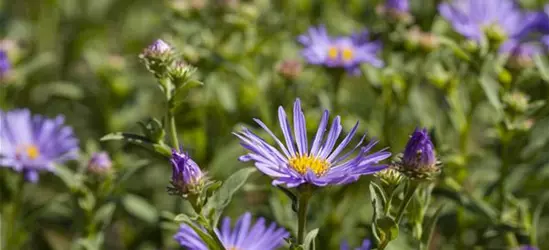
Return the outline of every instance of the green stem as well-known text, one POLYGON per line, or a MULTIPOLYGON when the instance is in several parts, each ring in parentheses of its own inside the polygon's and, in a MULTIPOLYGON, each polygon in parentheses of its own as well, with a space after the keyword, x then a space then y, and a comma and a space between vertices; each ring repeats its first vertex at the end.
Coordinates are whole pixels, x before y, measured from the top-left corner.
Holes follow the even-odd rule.
POLYGON ((17 189, 14 191, 13 201, 10 207, 11 209, 9 212, 8 222, 6 226, 7 236, 6 242, 7 246, 6 250, 7 249, 17 249, 18 239, 15 238, 18 232, 18 228, 17 224, 20 210, 23 202, 23 190, 25 185, 25 181, 22 176, 18 178, 17 189))
POLYGON ((399 209, 397 213, 396 220, 397 224, 400 223, 405 211, 411 200, 419 184, 414 181, 410 181, 402 202, 399 207, 399 209))
POLYGON ((519 245, 514 233, 510 232, 506 232, 504 236, 505 236, 505 240, 507 245, 510 249, 518 249, 519 245))
POLYGON ((304 242, 305 233, 306 229, 306 225, 308 205, 311 195, 309 192, 302 192, 300 198, 299 196, 298 213, 298 234, 297 241, 298 245, 302 245, 304 242))
POLYGON ((162 79, 159 79, 161 85, 164 89, 165 94, 168 105, 167 118, 167 125, 169 132, 171 143, 172 143, 172 147, 178 150, 180 149, 180 145, 178 140, 177 131, 175 120, 172 110, 172 100, 174 88, 172 83, 166 78, 162 79))

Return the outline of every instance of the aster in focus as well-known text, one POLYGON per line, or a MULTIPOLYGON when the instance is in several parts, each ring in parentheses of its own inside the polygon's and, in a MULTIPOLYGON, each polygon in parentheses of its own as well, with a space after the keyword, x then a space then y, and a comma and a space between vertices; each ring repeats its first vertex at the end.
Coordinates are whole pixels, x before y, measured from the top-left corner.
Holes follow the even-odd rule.
MULTIPOLYGON (((228 216, 224 218, 219 229, 215 231, 217 235, 227 250, 273 250, 281 247, 285 238, 289 236, 288 232, 274 223, 267 226, 264 218, 258 218, 256 222, 252 225, 252 215, 248 212, 241 216, 235 224, 233 229, 231 229, 231 220, 228 216)), ((180 245, 190 250, 208 250, 207 246, 198 235, 190 226, 183 224, 174 238, 180 245)))
POLYGON ((171 184, 172 186, 168 188, 168 191, 173 194, 181 195, 185 195, 189 193, 195 194, 199 193, 206 183, 206 179, 204 174, 196 163, 185 153, 181 153, 176 150, 172 150, 172 156, 170 160, 172 167, 172 175, 171 184))
POLYGON ((362 148, 365 134, 352 149, 343 154, 343 152, 356 134, 358 126, 358 122, 336 148, 336 143, 342 131, 339 115, 333 121, 327 135, 324 136, 327 129, 329 112, 325 110, 322 116, 314 139, 310 148, 309 147, 304 114, 301 108, 301 103, 298 98, 294 103, 293 114, 293 133, 283 108, 279 107, 278 114, 280 126, 286 142, 285 146, 264 123, 258 119, 253 120, 262 127, 274 140, 280 149, 276 148, 246 128, 235 134, 241 141, 241 145, 250 152, 240 157, 240 161, 253 161, 258 169, 265 174, 274 178, 273 185, 285 185, 290 188, 298 186, 305 183, 320 186, 344 184, 354 182, 361 176, 375 173, 387 167, 384 165, 376 165, 381 161, 389 157, 390 153, 383 150, 372 154, 367 154, 378 141, 372 141, 362 148), (356 156, 351 156, 360 146, 360 150, 356 156))
POLYGON ((6 52, 2 49, 0 49, 0 79, 4 78, 10 71, 12 67, 6 52))
POLYGON ((76 159, 78 155, 78 140, 75 136, 72 128, 64 125, 64 117, 60 115, 53 119, 48 119, 39 115, 32 116, 29 110, 25 109, 20 109, 6 112, 0 111, 0 166, 10 167, 14 170, 23 173, 27 181, 33 182, 37 182, 39 178, 38 173, 42 171, 55 171, 55 164, 61 164, 68 160, 76 159))
POLYGON ((343 68, 352 74, 360 74, 360 64, 365 63, 373 65, 375 67, 381 67, 385 64, 377 55, 381 48, 381 43, 368 40, 368 31, 348 37, 339 37, 335 38, 328 35, 325 26, 310 27, 307 33, 299 36, 298 41, 305 47, 302 51, 302 55, 310 64, 319 65, 323 65, 330 68, 343 68))
POLYGON ((440 171, 440 164, 437 160, 434 146, 426 129, 416 129, 411 136, 399 161, 394 164, 400 172, 412 179, 417 180, 432 180, 440 171))
POLYGON ((536 22, 537 14, 533 13, 527 13, 520 8, 514 0, 454 0, 450 3, 443 3, 439 5, 439 11, 442 16, 450 22, 455 30, 467 38, 479 42, 485 34, 490 38, 502 41, 509 39, 519 39, 531 31, 536 22))
MULTIPOLYGON (((371 241, 369 239, 365 239, 360 247, 354 249, 357 250, 370 250, 371 248, 371 241)), ((341 244, 340 249, 341 250, 349 250, 351 249, 347 243, 345 242, 341 244)))

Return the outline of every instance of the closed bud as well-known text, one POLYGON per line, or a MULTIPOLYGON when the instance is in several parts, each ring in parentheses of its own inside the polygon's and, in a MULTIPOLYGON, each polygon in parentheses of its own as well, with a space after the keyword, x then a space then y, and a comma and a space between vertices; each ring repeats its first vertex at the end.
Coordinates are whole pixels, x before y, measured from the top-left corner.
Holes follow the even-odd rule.
POLYGON ((504 29, 501 26, 497 25, 493 25, 489 26, 484 30, 485 34, 488 39, 488 40, 492 46, 498 48, 501 43, 507 39, 507 36, 504 29))
POLYGON ((170 77, 170 78, 176 87, 180 86, 187 82, 190 77, 196 70, 194 67, 186 63, 186 62, 182 60, 178 60, 174 62, 173 62, 170 67, 168 73, 170 77))
POLYGON ((149 70, 155 74, 155 76, 159 77, 165 75, 171 63, 173 56, 173 51, 172 47, 162 40, 158 39, 153 43, 146 48, 139 56, 144 62, 149 70))
POLYGON ((414 20, 409 11, 409 4, 408 0, 386 0, 385 4, 377 6, 376 10, 379 15, 388 16, 393 20, 400 22, 406 23, 410 23, 414 20))
POLYGON ((382 185, 387 188, 392 189, 399 185, 401 183, 403 175, 400 172, 393 168, 388 168, 376 173, 375 176, 378 177, 382 185))
POLYGON ((280 64, 278 65, 277 69, 277 73, 287 79, 293 79, 297 78, 302 71, 302 65, 299 61, 295 60, 285 60, 280 64))
POLYGON ((510 93, 506 93, 503 97, 503 101, 505 104, 507 109, 512 112, 517 114, 521 114, 527 111, 529 107, 529 97, 525 94, 523 92, 515 91, 510 93))
POLYGON ((393 164, 403 174, 409 178, 415 180, 433 180, 440 172, 440 164, 437 160, 434 146, 430 138, 426 129, 416 129, 409 140, 402 155, 398 161, 393 164))
POLYGON ((207 179, 205 175, 198 166, 187 154, 172 150, 172 156, 170 160, 172 167, 172 173, 171 186, 167 188, 169 193, 175 195, 185 196, 189 194, 196 195, 200 194, 207 183, 207 179))
POLYGON ((98 152, 93 154, 88 163, 87 169, 90 172, 101 175, 110 172, 112 169, 112 162, 107 152, 98 152))

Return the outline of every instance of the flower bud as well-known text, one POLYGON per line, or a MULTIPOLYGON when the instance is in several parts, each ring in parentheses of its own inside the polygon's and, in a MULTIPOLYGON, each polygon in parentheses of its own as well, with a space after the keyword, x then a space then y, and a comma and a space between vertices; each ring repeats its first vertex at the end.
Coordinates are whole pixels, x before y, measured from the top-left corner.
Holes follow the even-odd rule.
POLYGON ((173 51, 172 47, 162 40, 158 39, 153 43, 146 48, 139 56, 145 63, 148 69, 152 72, 158 77, 164 75, 167 71, 170 64, 172 60, 173 55, 173 51))
POLYGON ((175 85, 176 87, 180 86, 185 83, 196 70, 194 67, 186 63, 186 62, 182 60, 178 60, 174 62, 173 62, 170 67, 168 73, 172 81, 175 85))
POLYGON ((112 167, 112 162, 107 152, 98 152, 94 153, 88 163, 88 171, 89 171, 96 174, 103 174, 108 172, 111 171, 112 167))
POLYGON ((529 107, 529 97, 525 94, 521 92, 517 91, 510 93, 506 93, 503 97, 503 101, 505 104, 507 109, 514 113, 521 114, 527 111, 529 107))
POLYGON ((393 168, 388 168, 376 173, 375 176, 378 177, 382 185, 387 188, 394 188, 399 185, 402 180, 402 174, 395 169, 393 168))
POLYGON ((484 31, 487 38, 491 45, 496 45, 493 47, 498 47, 501 43, 507 39, 507 36, 504 29, 501 26, 497 25, 492 25, 487 27, 484 31))
POLYGON ((379 15, 388 15, 392 19, 401 22, 406 23, 410 23, 414 20, 409 11, 409 4, 408 0, 386 0, 385 4, 378 6, 376 10, 379 15))
POLYGON ((206 178, 204 174, 199 167, 187 154, 172 150, 172 156, 170 160, 172 167, 172 177, 171 184, 172 186, 167 189, 172 194, 176 195, 199 194, 203 188, 206 183, 206 178))
POLYGON ((423 130, 416 129, 409 140, 399 161, 394 163, 394 164, 401 173, 412 179, 419 180, 430 180, 440 173, 440 164, 437 160, 434 146, 430 138, 426 129, 421 129, 423 130))
POLYGON ((278 65, 277 69, 277 73, 287 79, 293 79, 297 78, 302 71, 302 65, 299 61, 295 60, 285 60, 280 64, 278 65))

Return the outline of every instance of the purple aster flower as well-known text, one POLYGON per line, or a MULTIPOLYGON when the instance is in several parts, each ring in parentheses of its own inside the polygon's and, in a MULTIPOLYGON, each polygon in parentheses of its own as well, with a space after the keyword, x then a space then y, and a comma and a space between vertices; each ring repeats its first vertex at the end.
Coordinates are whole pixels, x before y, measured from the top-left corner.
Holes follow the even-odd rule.
POLYGON ((527 13, 520 9, 518 5, 512 0, 453 0, 453 3, 443 3, 439 5, 439 13, 450 22, 456 31, 471 40, 480 41, 486 31, 495 36, 503 36, 503 41, 507 38, 520 38, 527 34, 534 26, 538 15, 534 13, 527 13))
POLYGON ((74 135, 72 128, 64 125, 64 117, 60 115, 53 119, 48 119, 38 115, 31 116, 30 111, 26 109, 4 112, 0 111, 0 166, 5 166, 10 167, 16 171, 24 173, 26 179, 31 182, 38 182, 38 171, 54 171, 56 164, 60 164, 68 160, 76 159, 78 155, 78 140, 74 135))
POLYGON ((240 161, 254 161, 256 166, 261 172, 274 178, 273 185, 284 184, 288 187, 296 187, 302 184, 307 183, 317 186, 344 184, 356 181, 362 175, 372 174, 386 168, 386 165, 375 165, 390 156, 389 152, 381 151, 368 155, 367 153, 378 141, 372 141, 366 146, 361 148, 355 157, 350 157, 353 152, 363 144, 365 134, 354 148, 345 154, 342 153, 349 144, 357 132, 358 122, 336 148, 336 142, 342 131, 339 115, 334 120, 325 139, 324 136, 327 127, 329 112, 325 110, 319 124, 317 132, 311 147, 309 148, 304 114, 301 108, 301 100, 297 99, 294 104, 293 115, 294 131, 293 135, 284 109, 280 106, 278 112, 280 125, 286 144, 285 146, 264 123, 258 119, 254 119, 276 142, 280 150, 270 145, 245 127, 242 132, 234 134, 241 140, 241 145, 251 152, 240 157, 240 161))
POLYGON ((180 153, 176 150, 172 150, 172 158, 170 159, 172 167, 172 178, 171 182, 172 186, 168 189, 175 194, 186 194, 190 192, 193 193, 198 193, 200 189, 204 184, 205 176, 199 167, 188 155, 184 153, 180 153))
POLYGON ((162 40, 160 39, 158 39, 150 45, 145 49, 145 54, 162 54, 171 52, 172 49, 171 46, 162 40))
POLYGON ((309 28, 308 33, 298 37, 298 41, 305 47, 302 52, 303 57, 311 64, 318 65, 323 65, 332 68, 344 68, 349 72, 353 74, 360 74, 360 64, 364 63, 368 63, 376 67, 383 67, 383 61, 377 57, 377 53, 381 50, 381 45, 379 42, 369 41, 367 31, 360 34, 356 34, 350 37, 343 37, 333 38, 328 35, 324 26, 309 28))
POLYGON ((107 152, 97 152, 99 153, 94 153, 88 163, 88 170, 95 173, 104 173, 110 171, 112 167, 112 162, 107 152))
MULTIPOLYGON (((278 227, 274 222, 267 226, 264 218, 258 218, 256 222, 252 225, 252 215, 248 212, 239 218, 231 231, 231 219, 226 216, 222 222, 220 230, 214 230, 226 249, 231 250, 272 250, 277 249, 282 246, 284 239, 290 235, 285 229, 278 227)), ((182 246, 190 250, 208 250, 207 246, 193 229, 187 225, 182 224, 179 231, 173 238, 182 246)))
POLYGON ((8 57, 6 51, 0 49, 0 79, 5 77, 11 69, 11 67, 12 67, 8 57))
MULTIPOLYGON (((357 250, 370 250, 371 248, 371 241, 369 239, 365 239, 360 247, 354 249, 357 250)), ((340 250, 349 250, 351 249, 347 243, 345 242, 344 241, 341 245, 340 250)))
POLYGON ((437 160, 434 146, 426 129, 416 129, 408 141, 403 154, 399 162, 396 163, 397 169, 410 178, 415 179, 430 179, 439 173, 440 169, 437 160))

